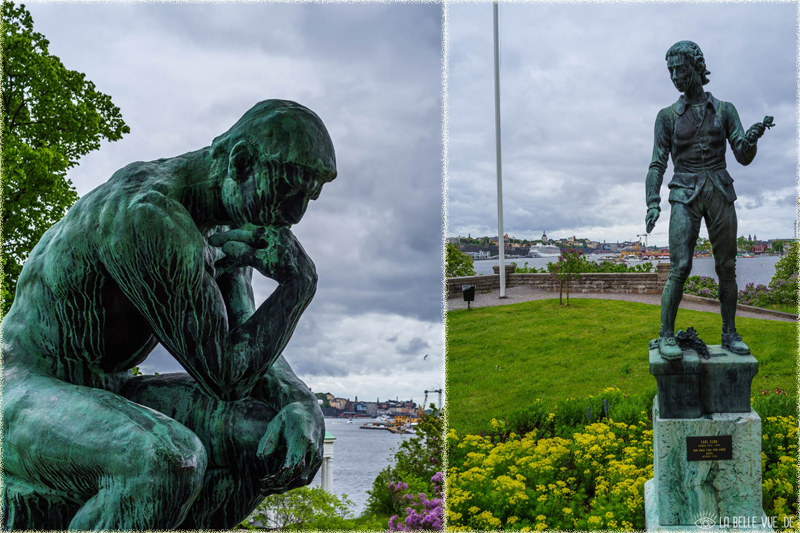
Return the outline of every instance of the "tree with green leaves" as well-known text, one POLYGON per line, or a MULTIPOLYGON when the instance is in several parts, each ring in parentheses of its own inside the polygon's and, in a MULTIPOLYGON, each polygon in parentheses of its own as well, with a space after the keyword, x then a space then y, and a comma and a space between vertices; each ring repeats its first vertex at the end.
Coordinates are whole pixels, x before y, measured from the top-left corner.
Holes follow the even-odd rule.
POLYGON ((563 288, 566 287, 566 305, 569 305, 570 282, 579 279, 581 273, 586 271, 588 261, 581 251, 569 249, 565 249, 559 257, 558 262, 548 264, 552 280, 558 282, 559 286, 559 305, 562 305, 563 288))
POLYGON ((284 493, 267 496, 243 523, 239 524, 239 529, 282 530, 341 530, 358 529, 353 519, 353 503, 345 494, 340 497, 326 491, 319 487, 301 487, 284 493))
POLYGON ((319 405, 323 408, 330 408, 330 404, 326 394, 318 392, 319 393, 314 393, 317 398, 317 399, 322 401, 323 402, 319 405))
POLYGON ((41 34, 34 31, 32 17, 24 5, 16 6, 11 2, 4 2, 2 8, 3 42, 2 67, 2 98, 3 120, 2 142, 3 200, 2 220, 3 240, 2 249, 3 279, 2 285, 3 313, 7 312, 13 301, 17 279, 30 252, 46 230, 59 220, 78 198, 75 188, 66 175, 68 170, 76 166, 80 157, 99 148, 102 138, 114 142, 130 131, 122 119, 120 109, 113 104, 109 96, 98 91, 83 73, 68 70, 59 59, 48 51, 49 41, 41 34))
POLYGON ((745 238, 742 234, 741 236, 737 238, 737 247, 740 249, 744 249, 748 242, 747 238, 745 238))
POLYGON ((472 258, 468 255, 460 251, 457 245, 449 243, 446 249, 446 278, 455 277, 474 276, 476 275, 473 264, 472 258))
POLYGON ((793 274, 798 275, 798 241, 795 240, 790 242, 788 247, 787 254, 776 262, 775 267, 776 272, 772 279, 777 279, 788 280, 793 274))
POLYGON ((712 244, 708 238, 698 237, 695 249, 697 251, 708 253, 712 253, 712 244))

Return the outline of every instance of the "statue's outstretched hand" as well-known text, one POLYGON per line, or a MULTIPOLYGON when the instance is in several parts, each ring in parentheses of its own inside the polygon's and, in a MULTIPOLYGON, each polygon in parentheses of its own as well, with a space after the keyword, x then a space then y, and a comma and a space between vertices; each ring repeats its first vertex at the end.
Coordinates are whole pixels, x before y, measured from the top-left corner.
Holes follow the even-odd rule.
POLYGON ((757 142, 764 134, 766 130, 774 126, 773 117, 769 116, 766 116, 763 122, 753 124, 748 130, 745 134, 745 138, 749 143, 753 144, 757 142))
POLYGON ((281 283, 296 281, 315 287, 317 278, 314 264, 288 227, 262 227, 247 223, 240 228, 210 236, 208 240, 209 245, 221 248, 226 256, 215 263, 215 269, 222 272, 245 266, 250 266, 263 275, 281 283))
POLYGON ((660 215, 659 209, 655 208, 650 208, 647 213, 645 218, 646 226, 646 232, 651 233, 660 215))
POLYGON ((307 405, 302 402, 294 402, 283 408, 269 424, 266 433, 260 440, 257 455, 269 465, 270 474, 261 480, 262 493, 266 495, 281 492, 309 484, 322 464, 322 449, 320 445, 319 434, 325 429, 319 427, 318 421, 314 416, 314 405, 307 405))

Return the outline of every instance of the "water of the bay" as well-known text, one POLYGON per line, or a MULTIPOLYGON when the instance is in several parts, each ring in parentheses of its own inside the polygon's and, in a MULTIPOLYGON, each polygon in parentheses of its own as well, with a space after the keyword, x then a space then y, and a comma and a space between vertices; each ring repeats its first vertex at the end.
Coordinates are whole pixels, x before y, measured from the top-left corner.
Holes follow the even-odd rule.
MULTIPOLYGON (((737 282, 740 289, 744 289, 746 283, 768 284, 775 272, 775 263, 781 258, 778 256, 757 256, 753 258, 737 258, 736 265, 737 282)), ((709 257, 693 258, 691 275, 711 276, 718 281, 714 268, 714 257, 709 257)), ((546 268, 549 262, 557 262, 557 258, 505 258, 505 264, 515 262, 518 266, 522 266, 527 262, 529 267, 546 268)), ((498 259, 473 261, 476 274, 485 275, 493 274, 492 266, 500 264, 498 259)), ((596 261, 608 256, 588 255, 590 259, 596 261)), ((652 261, 655 265, 658 261, 652 261)))
MULTIPOLYGON (((325 418, 326 431, 335 437, 333 465, 334 493, 339 496, 345 494, 354 504, 354 515, 360 515, 366 508, 367 494, 379 472, 394 462, 394 454, 402 440, 411 436, 392 433, 386 430, 370 430, 360 429, 361 425, 374 420, 366 418, 357 419, 351 424, 339 419, 325 418)), ((321 481, 319 472, 311 485, 318 486, 321 481)))

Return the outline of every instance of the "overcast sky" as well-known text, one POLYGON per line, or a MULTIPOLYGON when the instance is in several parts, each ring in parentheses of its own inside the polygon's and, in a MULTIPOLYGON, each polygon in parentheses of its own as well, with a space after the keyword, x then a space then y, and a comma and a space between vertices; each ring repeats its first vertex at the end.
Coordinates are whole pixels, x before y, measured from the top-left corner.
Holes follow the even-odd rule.
MULTIPOLYGON (((50 52, 60 58, 67 68, 83 72, 120 107, 131 134, 86 156, 68 176, 82 196, 108 179, 114 171, 131 162, 170 157, 207 146, 258 101, 271 98, 295 100, 316 112, 325 123, 336 148, 338 179, 326 185, 319 200, 311 204, 305 217, 293 230, 316 265, 319 278, 318 291, 283 353, 298 375, 314 390, 362 400, 397 398, 423 401, 423 391, 443 385, 441 230, 441 5, 346 5, 30 4, 35 29, 50 39, 50 52)), ((146 373, 183 371, 160 346, 140 368, 146 373)), ((264 301, 276 285, 257 274, 254 283, 257 303, 264 301)))
MULTIPOLYGON (((770 238, 791 238, 796 217, 797 127, 796 96, 797 6, 792 4, 501 4, 499 8, 504 228, 511 237, 538 239, 545 230, 550 238, 573 236, 611 242, 634 239, 645 231, 645 179, 652 154, 654 121, 659 110, 674 103, 680 95, 669 78, 664 54, 679 40, 693 40, 702 48, 710 75, 705 90, 735 105, 745 129, 771 115, 777 125, 759 141, 757 158, 746 168, 737 163, 728 149, 728 168, 735 181, 739 234, 770 238)), ((492 23, 492 4, 450 4, 448 8, 449 65, 449 138, 448 235, 497 236, 492 23)), ((671 161, 662 187, 662 214, 648 243, 666 245, 669 215, 667 184, 672 174, 671 161)), ((704 226, 700 236, 708 237, 704 226)))

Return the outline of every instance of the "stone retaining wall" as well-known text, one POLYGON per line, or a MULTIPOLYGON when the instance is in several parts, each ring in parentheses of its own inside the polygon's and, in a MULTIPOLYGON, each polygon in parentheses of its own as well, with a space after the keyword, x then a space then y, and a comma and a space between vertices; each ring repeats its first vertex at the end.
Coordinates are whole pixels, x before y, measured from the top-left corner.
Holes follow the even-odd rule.
MULTIPOLYGON (((661 263, 657 265, 657 271, 652 273, 584 273, 579 275, 579 279, 570 282, 570 292, 575 293, 622 293, 661 294, 669 272, 669 263, 661 263)), ((488 292, 500 289, 500 278, 499 274, 489 275, 452 278, 447 279, 447 298, 461 297, 463 285, 476 285, 476 292, 488 292)), ((558 283, 551 280, 550 274, 541 273, 533 274, 524 274, 510 273, 507 265, 506 287, 512 287, 522 285, 533 285, 542 289, 558 293, 559 288, 558 283)))

